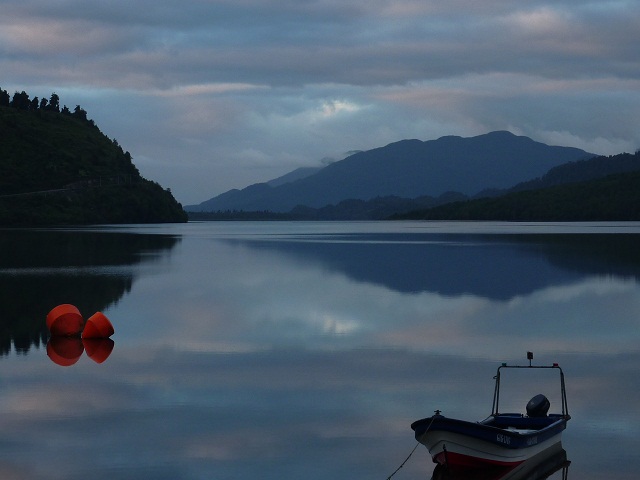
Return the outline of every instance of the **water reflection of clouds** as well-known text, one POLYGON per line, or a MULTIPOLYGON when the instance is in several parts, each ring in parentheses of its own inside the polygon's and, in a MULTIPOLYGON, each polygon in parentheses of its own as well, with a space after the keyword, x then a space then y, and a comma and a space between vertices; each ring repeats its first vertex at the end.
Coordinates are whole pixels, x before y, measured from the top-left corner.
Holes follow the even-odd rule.
POLYGON ((637 319, 640 312, 640 288, 637 282, 613 277, 586 277, 581 281, 562 286, 552 287, 537 291, 526 297, 520 297, 504 304, 496 303, 492 305, 492 315, 479 318, 477 325, 488 330, 492 324, 501 327, 503 333, 512 337, 518 334, 524 335, 535 350, 548 352, 552 351, 561 352, 566 351, 599 353, 637 351, 640 332, 637 319))
MULTIPOLYGON (((363 474, 377 474, 390 468, 388 453, 398 459, 412 442, 408 424, 424 404, 426 394, 406 393, 406 384, 429 384, 420 372, 425 366, 422 358, 393 351, 314 352, 286 350, 248 354, 208 354, 156 350, 139 354, 133 349, 97 369, 78 365, 62 383, 60 377, 43 375, 32 388, 22 389, 20 394, 4 396, 2 407, 3 446, 18 449, 21 444, 29 444, 32 452, 42 450, 35 464, 61 472, 72 462, 75 471, 97 471, 91 478, 120 478, 113 473, 119 466, 131 476, 131 469, 154 465, 163 462, 176 468, 183 464, 186 470, 176 472, 178 478, 202 478, 206 474, 222 478, 243 478, 267 472, 273 479, 310 469, 306 478, 325 478, 328 473, 344 476, 360 461, 373 460, 363 474), (396 438, 397 449, 386 453, 388 438, 396 438), (362 438, 362 451, 353 445, 354 438, 362 438), (203 464, 186 466, 194 458, 203 464), (332 458, 332 465, 327 467, 327 458, 332 458)), ((15 462, 26 462, 30 454, 18 452, 13 458, 15 462)), ((429 362, 437 371, 447 360, 437 358, 429 362)), ((21 369, 25 364, 13 363, 12 368, 21 369)))
MULTIPOLYGON (((94 471, 92 479, 130 478, 136 473, 162 479, 152 474, 163 464, 178 478, 245 478, 260 475, 264 478, 288 478, 306 471, 305 479, 340 477, 377 478, 391 471, 413 445, 408 423, 439 408, 449 415, 475 420, 489 413, 496 362, 386 348, 337 350, 279 349, 260 352, 227 354, 194 352, 148 347, 129 347, 100 367, 87 361, 73 370, 63 369, 64 378, 45 371, 26 381, 27 362, 7 362, 10 378, 21 378, 32 386, 2 395, 0 423, 3 432, 2 453, 12 452, 13 462, 65 472, 65 464, 74 466, 62 478, 81 478, 80 472, 94 471), (43 450, 37 461, 19 449, 27 443, 32 452, 43 450)), ((558 359, 569 374, 568 383, 572 421, 564 442, 575 460, 577 451, 583 470, 595 467, 587 456, 594 436, 609 432, 600 411, 616 424, 638 425, 638 418, 614 412, 629 412, 621 403, 637 394, 635 373, 628 365, 638 365, 638 358, 613 355, 600 357, 608 375, 603 386, 602 371, 591 372, 583 355, 569 354, 558 359), (601 396, 609 388, 616 389, 617 396, 601 396)), ((422 450, 403 470, 403 475, 424 476, 432 466, 422 450)), ((56 478, 41 473, 30 478, 56 478)))

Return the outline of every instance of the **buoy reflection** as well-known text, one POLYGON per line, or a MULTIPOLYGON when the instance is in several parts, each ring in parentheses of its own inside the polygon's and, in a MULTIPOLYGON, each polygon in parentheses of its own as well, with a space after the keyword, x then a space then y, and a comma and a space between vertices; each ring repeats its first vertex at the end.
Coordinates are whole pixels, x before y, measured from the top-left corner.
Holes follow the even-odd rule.
POLYGON ((55 336, 50 338, 47 344, 47 354, 53 362, 61 366, 70 366, 74 364, 78 361, 84 350, 84 346, 82 340, 77 337, 69 337, 55 336))
POLYGON ((84 338, 82 341, 88 357, 96 363, 103 363, 110 355, 114 347, 114 341, 109 338, 84 338))
POLYGON ((100 364, 106 361, 112 353, 115 344, 113 340, 109 338, 83 339, 76 337, 58 337, 52 336, 48 341, 46 349, 48 355, 52 362, 58 365, 66 367, 76 364, 85 350, 88 357, 93 361, 100 364))

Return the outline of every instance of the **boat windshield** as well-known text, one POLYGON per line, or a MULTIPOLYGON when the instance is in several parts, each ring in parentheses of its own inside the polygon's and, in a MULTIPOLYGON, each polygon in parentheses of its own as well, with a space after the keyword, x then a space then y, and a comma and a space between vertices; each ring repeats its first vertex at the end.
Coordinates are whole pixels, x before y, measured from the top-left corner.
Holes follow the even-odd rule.
POLYGON ((492 412, 492 416, 503 415, 507 412, 516 411, 515 415, 533 417, 537 416, 546 417, 551 403, 550 414, 563 417, 568 419, 569 415, 566 397, 564 374, 559 365, 554 363, 550 366, 526 366, 502 364, 497 370, 495 378, 495 386, 492 412))

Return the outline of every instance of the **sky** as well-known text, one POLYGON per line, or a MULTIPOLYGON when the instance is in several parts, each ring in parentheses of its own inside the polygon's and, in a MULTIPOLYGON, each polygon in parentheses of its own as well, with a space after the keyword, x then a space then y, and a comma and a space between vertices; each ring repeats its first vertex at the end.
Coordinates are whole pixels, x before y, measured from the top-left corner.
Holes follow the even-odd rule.
POLYGON ((135 0, 0 0, 0 88, 48 98, 54 91, 69 108, 81 105, 104 133, 130 152, 141 174, 169 189, 184 205, 200 203, 226 191, 273 179, 300 167, 319 166, 355 150, 367 150, 407 138, 430 140, 446 135, 472 136, 503 129, 552 145, 574 146, 604 156, 640 149, 640 3, 636 0, 589 1, 573 0, 449 0, 135 0))

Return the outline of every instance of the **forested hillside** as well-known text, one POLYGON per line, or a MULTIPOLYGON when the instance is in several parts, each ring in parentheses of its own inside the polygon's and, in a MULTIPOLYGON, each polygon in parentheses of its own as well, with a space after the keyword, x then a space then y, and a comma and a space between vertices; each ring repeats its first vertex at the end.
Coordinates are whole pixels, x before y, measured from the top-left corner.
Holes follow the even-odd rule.
POLYGON ((62 224, 180 222, 187 218, 181 206, 170 193, 159 185, 142 177, 133 163, 130 153, 123 150, 115 139, 110 139, 100 131, 93 121, 87 118, 87 112, 78 105, 72 110, 64 106, 60 107, 59 98, 54 92, 49 99, 30 98, 26 92, 17 92, 12 96, 0 88, 0 225, 39 225, 62 224))
MULTIPOLYGON (((395 215, 395 219, 456 220, 495 220, 518 221, 640 221, 640 171, 635 171, 611 175, 594 180, 564 184, 546 188, 513 192, 499 197, 487 198, 452 203, 425 210, 415 211, 405 215, 395 215)), ((636 160, 640 160, 639 153, 635 153, 636 160)))
POLYGON ((584 182, 615 174, 640 170, 640 154, 621 153, 621 154, 610 156, 599 156, 584 160, 569 162, 563 165, 550 169, 546 174, 539 178, 518 184, 504 193, 545 188, 569 183, 584 182))

